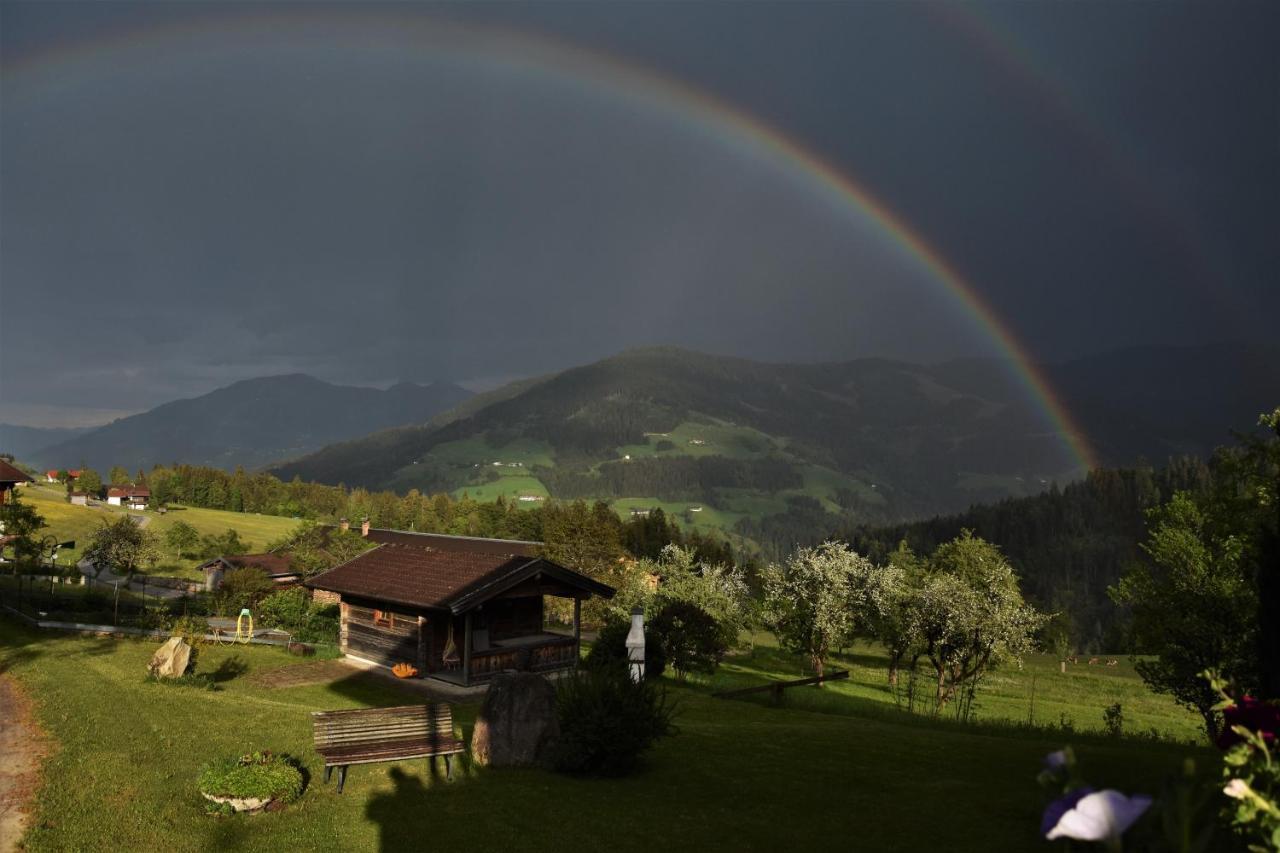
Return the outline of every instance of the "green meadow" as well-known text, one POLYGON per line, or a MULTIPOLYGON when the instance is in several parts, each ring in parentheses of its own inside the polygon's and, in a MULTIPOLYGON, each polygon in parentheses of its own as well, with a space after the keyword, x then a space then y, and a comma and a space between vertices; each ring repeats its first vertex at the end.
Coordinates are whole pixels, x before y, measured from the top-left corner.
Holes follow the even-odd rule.
MULTIPOLYGON (((798 661, 763 642, 730 658, 714 678, 666 685, 679 707, 678 734, 658 743, 638 774, 624 779, 574 778, 538 770, 488 770, 467 765, 451 784, 422 761, 354 767, 342 796, 321 782, 321 763, 311 748, 310 711, 421 702, 421 695, 379 676, 355 673, 319 683, 274 687, 272 679, 317 665, 262 646, 202 648, 199 669, 220 680, 213 692, 145 683, 142 676, 155 643, 39 634, 0 620, 0 670, 17 679, 35 700, 38 718, 51 744, 25 850, 344 850, 449 847, 537 851, 691 849, 736 850, 833 849, 895 850, 1022 851, 1037 849, 1041 794, 1033 780, 1044 753, 1073 742, 1090 778, 1126 790, 1151 791, 1199 746, 1100 735, 1102 707, 1119 700, 1135 727, 1150 726, 1176 737, 1195 737, 1194 720, 1166 699, 1149 695, 1128 667, 1074 669, 1064 677, 1040 658, 990 679, 981 691, 979 725, 964 725, 898 711, 883 681, 883 659, 873 647, 851 649, 832 664, 852 670, 850 682, 789 690, 782 704, 711 698, 711 689, 760 683, 801 672, 798 661), (272 749, 299 758, 310 778, 302 799, 279 813, 223 818, 206 816, 193 782, 204 761, 258 749, 272 749), (1037 716, 1074 718, 1076 733, 1014 725, 1026 718, 1030 678, 1037 680, 1037 716)), ((477 706, 459 703, 454 719, 468 737, 477 706)))
POLYGON ((193 566, 199 561, 179 560, 164 547, 163 538, 166 531, 178 521, 186 522, 196 529, 200 535, 220 535, 233 528, 248 546, 251 553, 265 549, 269 544, 285 536, 299 524, 298 520, 281 517, 190 507, 173 506, 164 514, 151 511, 136 511, 108 505, 103 501, 94 507, 77 506, 65 502, 65 490, 61 486, 33 485, 22 488, 21 498, 32 506, 45 519, 46 527, 40 535, 52 535, 63 541, 74 540, 77 548, 59 553, 59 565, 68 566, 79 560, 93 533, 105 521, 109 521, 122 514, 150 518, 147 529, 161 537, 162 561, 150 571, 159 575, 199 577, 193 566))

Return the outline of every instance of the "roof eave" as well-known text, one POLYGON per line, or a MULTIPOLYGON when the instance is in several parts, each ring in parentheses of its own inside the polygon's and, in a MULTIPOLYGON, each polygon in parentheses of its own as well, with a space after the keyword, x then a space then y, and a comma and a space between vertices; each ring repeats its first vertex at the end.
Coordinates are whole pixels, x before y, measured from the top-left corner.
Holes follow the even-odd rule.
POLYGON ((567 568, 543 557, 536 557, 508 573, 462 595, 446 604, 453 614, 459 614, 487 601, 501 593, 540 573, 546 572, 571 585, 578 586, 590 594, 599 595, 605 598, 612 598, 616 590, 583 574, 567 568))

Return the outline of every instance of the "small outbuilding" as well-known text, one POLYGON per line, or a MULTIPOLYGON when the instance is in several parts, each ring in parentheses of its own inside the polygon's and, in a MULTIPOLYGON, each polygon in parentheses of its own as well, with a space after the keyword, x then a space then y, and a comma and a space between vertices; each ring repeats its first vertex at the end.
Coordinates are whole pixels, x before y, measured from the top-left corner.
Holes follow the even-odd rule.
POLYGON ((290 555, 283 553, 270 552, 261 554, 224 555, 212 558, 198 567, 205 575, 205 590, 212 591, 218 589, 227 572, 233 569, 248 568, 256 568, 262 570, 279 588, 286 588, 296 585, 301 579, 301 572, 293 567, 290 555))
POLYGON ((345 655, 386 667, 402 663, 412 665, 421 677, 430 677, 468 686, 509 670, 548 672, 575 668, 579 658, 581 602, 593 596, 612 597, 615 589, 540 555, 542 543, 454 536, 365 528, 362 534, 377 546, 307 581, 303 584, 340 602, 340 644, 345 655), (547 595, 573 600, 572 634, 548 628, 544 606, 547 595))

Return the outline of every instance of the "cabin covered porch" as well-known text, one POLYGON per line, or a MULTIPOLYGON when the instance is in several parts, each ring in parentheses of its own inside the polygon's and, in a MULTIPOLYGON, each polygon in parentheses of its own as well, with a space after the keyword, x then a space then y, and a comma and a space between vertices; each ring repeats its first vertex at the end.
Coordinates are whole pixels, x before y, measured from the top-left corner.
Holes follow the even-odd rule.
POLYGON ((551 672, 575 669, 580 655, 582 602, 594 595, 613 596, 612 588, 539 558, 492 582, 474 586, 446 606, 423 607, 343 593, 341 599, 340 643, 345 654, 389 668, 401 662, 415 667, 418 678, 433 678, 463 686, 480 685, 503 671, 551 672), (571 601, 572 622, 567 626, 548 619, 547 602, 557 599, 571 601))

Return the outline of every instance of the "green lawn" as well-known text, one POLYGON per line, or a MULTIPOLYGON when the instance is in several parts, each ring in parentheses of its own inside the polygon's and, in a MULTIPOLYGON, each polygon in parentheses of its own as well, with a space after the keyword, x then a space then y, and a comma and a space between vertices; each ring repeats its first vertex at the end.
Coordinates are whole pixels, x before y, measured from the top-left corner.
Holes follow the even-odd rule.
MULTIPOLYGON (((321 763, 311 750, 309 711, 413 702, 392 683, 358 675, 334 684, 274 689, 255 684, 255 673, 301 663, 276 649, 243 647, 202 649, 201 671, 213 671, 231 659, 244 669, 211 693, 143 683, 143 671, 155 644, 40 634, 0 620, 0 669, 17 678, 35 698, 40 721, 57 746, 48 759, 26 850, 340 850, 458 848, 472 850, 835 849, 906 850, 1034 850, 1042 798, 1033 780, 1043 754, 1064 744, 1061 737, 933 724, 887 710, 870 680, 857 679, 845 697, 839 689, 795 691, 784 706, 709 698, 706 685, 670 687, 680 707, 679 734, 660 743, 638 775, 622 780, 575 779, 537 770, 466 770, 450 785, 427 772, 425 761, 406 762, 398 789, 386 764, 353 768, 343 795, 320 783, 321 763), (200 764, 215 757, 266 748, 300 757, 312 777, 302 800, 280 813, 224 818, 207 817, 192 784, 200 764), (804 708, 812 695, 821 712, 804 708)), ((1122 789, 1151 791, 1191 750, 1183 746, 1076 736, 1077 750, 1091 778, 1122 789)), ((1089 673, 1088 691, 1074 683, 1056 692, 1060 701, 1090 708, 1116 687, 1131 702, 1142 688, 1127 672, 1089 673)), ((773 651, 732 661, 717 680, 746 682, 794 665, 773 651)), ((455 715, 468 735, 476 707, 462 704, 455 715)))
POLYGON ((199 508, 172 507, 165 515, 150 511, 140 512, 107 505, 105 501, 94 507, 75 506, 66 502, 64 488, 44 485, 31 485, 22 490, 21 497, 44 517, 47 526, 40 535, 51 534, 64 541, 75 540, 77 548, 59 553, 59 563, 65 566, 78 561, 91 536, 104 520, 110 520, 121 514, 149 517, 148 529, 160 537, 165 558, 151 570, 153 574, 197 578, 202 577, 194 567, 199 561, 177 559, 163 547, 163 537, 168 528, 179 521, 187 522, 202 535, 224 533, 228 529, 235 529, 253 552, 262 550, 294 529, 300 522, 290 518, 199 508))
MULTIPOLYGON (((1103 710, 1117 702, 1121 704, 1126 733, 1197 743, 1204 737, 1200 717, 1176 704, 1171 698, 1147 691, 1128 656, 1101 657, 1099 665, 1088 665, 1085 659, 1062 672, 1056 655, 1036 654, 1025 657, 1021 667, 1010 665, 991 672, 983 682, 975 703, 977 723, 1000 726, 1033 724, 1038 727, 1066 725, 1078 732, 1099 734, 1104 731, 1103 710), (1117 666, 1106 666, 1105 660, 1117 660, 1117 666)), ((786 695, 789 706, 823 712, 862 715, 900 715, 899 704, 906 705, 907 675, 902 673, 897 697, 887 682, 887 658, 878 646, 860 644, 834 656, 827 669, 847 669, 850 678, 832 682, 823 690, 790 691, 786 695)), ((769 634, 757 634, 754 650, 729 658, 706 684, 709 689, 721 690, 763 684, 778 678, 798 678, 813 675, 799 658, 780 651, 769 634)), ((922 664, 917 681, 917 696, 927 696, 930 676, 922 664)), ((931 725, 948 725, 946 717, 938 722, 918 720, 931 725)))
POLYGON ((546 498, 550 494, 540 480, 535 477, 522 473, 515 473, 506 468, 495 481, 485 483, 468 485, 455 490, 453 496, 458 499, 465 493, 474 500, 484 502, 494 501, 500 496, 517 501, 517 506, 538 506, 537 502, 522 503, 517 500, 521 495, 534 495, 546 498))

